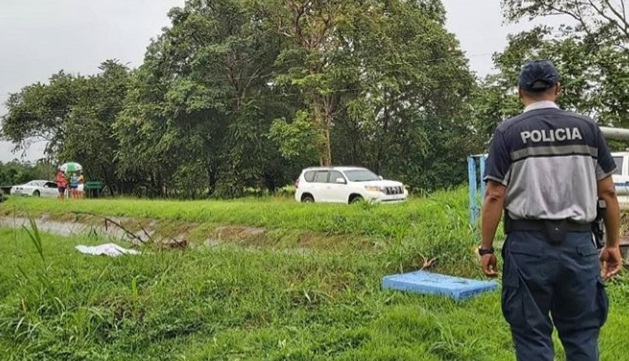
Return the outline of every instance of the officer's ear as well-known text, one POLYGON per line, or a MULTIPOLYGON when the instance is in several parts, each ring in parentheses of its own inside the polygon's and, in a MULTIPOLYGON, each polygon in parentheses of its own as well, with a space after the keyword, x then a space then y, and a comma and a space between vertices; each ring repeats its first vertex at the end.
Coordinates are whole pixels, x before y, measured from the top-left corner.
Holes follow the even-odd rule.
POLYGON ((558 82, 555 86, 554 94, 555 92, 555 97, 558 97, 560 93, 561 89, 561 83, 558 82))

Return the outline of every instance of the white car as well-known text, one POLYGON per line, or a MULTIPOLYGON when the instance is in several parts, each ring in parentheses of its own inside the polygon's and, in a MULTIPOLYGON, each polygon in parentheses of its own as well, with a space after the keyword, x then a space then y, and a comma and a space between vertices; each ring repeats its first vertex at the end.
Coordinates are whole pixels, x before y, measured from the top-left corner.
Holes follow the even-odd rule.
POLYGON ((24 184, 11 187, 10 195, 24 196, 47 197, 58 197, 58 190, 57 185, 55 182, 44 180, 33 180, 24 184))
POLYGON ((345 203, 352 203, 363 200, 367 201, 393 203, 406 201, 409 193, 401 182, 390 180, 385 180, 368 169, 359 167, 311 167, 303 170, 295 183, 296 190, 295 199, 300 202, 345 203))
POLYGON ((617 167, 616 171, 612 176, 616 189, 619 195, 626 195, 629 191, 629 152, 612 152, 612 157, 613 157, 617 167))

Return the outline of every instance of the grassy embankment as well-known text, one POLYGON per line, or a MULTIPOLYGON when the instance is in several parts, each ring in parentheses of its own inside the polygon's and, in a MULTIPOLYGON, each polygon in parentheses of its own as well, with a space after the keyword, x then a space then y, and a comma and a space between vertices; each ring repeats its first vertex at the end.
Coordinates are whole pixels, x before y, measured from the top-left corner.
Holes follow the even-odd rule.
MULTIPOLYGON (((337 241, 366 237, 365 249, 357 253, 357 244, 328 251, 325 247, 312 247, 309 253, 276 252, 277 244, 264 245, 256 250, 227 243, 218 247, 181 251, 150 251, 142 256, 112 258, 83 256, 72 248, 78 244, 96 244, 103 240, 89 236, 66 238, 41 234, 41 250, 25 230, 0 229, 0 253, 4 256, 0 272, 0 352, 3 360, 424 360, 513 360, 509 333, 500 312, 498 291, 459 304, 448 299, 380 290, 380 277, 415 262, 418 253, 441 257, 437 271, 477 276, 475 260, 468 248, 475 243, 468 227, 464 191, 387 207, 363 207, 300 205, 284 201, 185 202, 105 200, 65 203, 62 208, 53 200, 14 199, 1 206, 6 213, 55 214, 59 216, 71 209, 99 214, 159 219, 177 218, 181 221, 227 225, 261 226, 271 230, 338 235, 337 241)), ((609 286, 613 308, 601 339, 604 360, 623 360, 626 354, 624 330, 629 326, 629 317, 623 311, 629 304, 629 282, 622 278, 609 286)))
MULTIPOLYGON (((474 259, 472 249, 478 242, 468 223, 467 194, 465 188, 455 192, 443 192, 428 198, 417 199, 403 204, 379 205, 362 204, 353 206, 325 204, 300 204, 291 199, 279 198, 251 199, 227 201, 158 201, 119 199, 105 199, 61 202, 53 199, 23 198, 19 197, 10 198, 0 209, 0 216, 27 215, 35 217, 44 215, 50 219, 73 221, 77 218, 72 212, 88 213, 101 216, 131 218, 123 223, 130 229, 136 231, 140 225, 151 225, 160 235, 173 238, 184 231, 189 241, 200 243, 209 238, 238 238, 234 231, 225 230, 225 226, 261 227, 265 230, 264 234, 255 233, 243 239, 230 239, 231 243, 270 249, 304 248, 324 251, 347 252, 373 251, 398 255, 398 267, 418 267, 424 262, 419 254, 429 257, 438 257, 443 267, 448 267, 447 271, 468 275, 476 271, 476 267, 463 269, 461 265, 451 267, 455 260, 474 259)), ((100 220, 90 216, 80 216, 86 222, 100 220)))

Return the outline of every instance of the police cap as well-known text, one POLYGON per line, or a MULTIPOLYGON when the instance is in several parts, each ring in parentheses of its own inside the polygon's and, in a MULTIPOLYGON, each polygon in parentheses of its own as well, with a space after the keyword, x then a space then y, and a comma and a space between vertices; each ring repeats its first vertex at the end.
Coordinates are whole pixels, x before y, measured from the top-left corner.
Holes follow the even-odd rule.
POLYGON ((551 88, 558 83, 559 77, 556 69, 552 62, 548 60, 534 60, 525 63, 520 72, 519 83, 520 88, 526 91, 533 92, 542 92, 551 88))

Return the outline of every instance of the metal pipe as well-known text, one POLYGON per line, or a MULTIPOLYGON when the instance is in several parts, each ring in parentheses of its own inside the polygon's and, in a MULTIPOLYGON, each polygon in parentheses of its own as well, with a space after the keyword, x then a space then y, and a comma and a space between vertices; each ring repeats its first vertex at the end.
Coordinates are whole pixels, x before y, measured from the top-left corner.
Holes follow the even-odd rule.
POLYGON ((602 133, 605 138, 623 140, 628 140, 629 138, 629 129, 623 128, 604 127, 600 127, 602 133))

